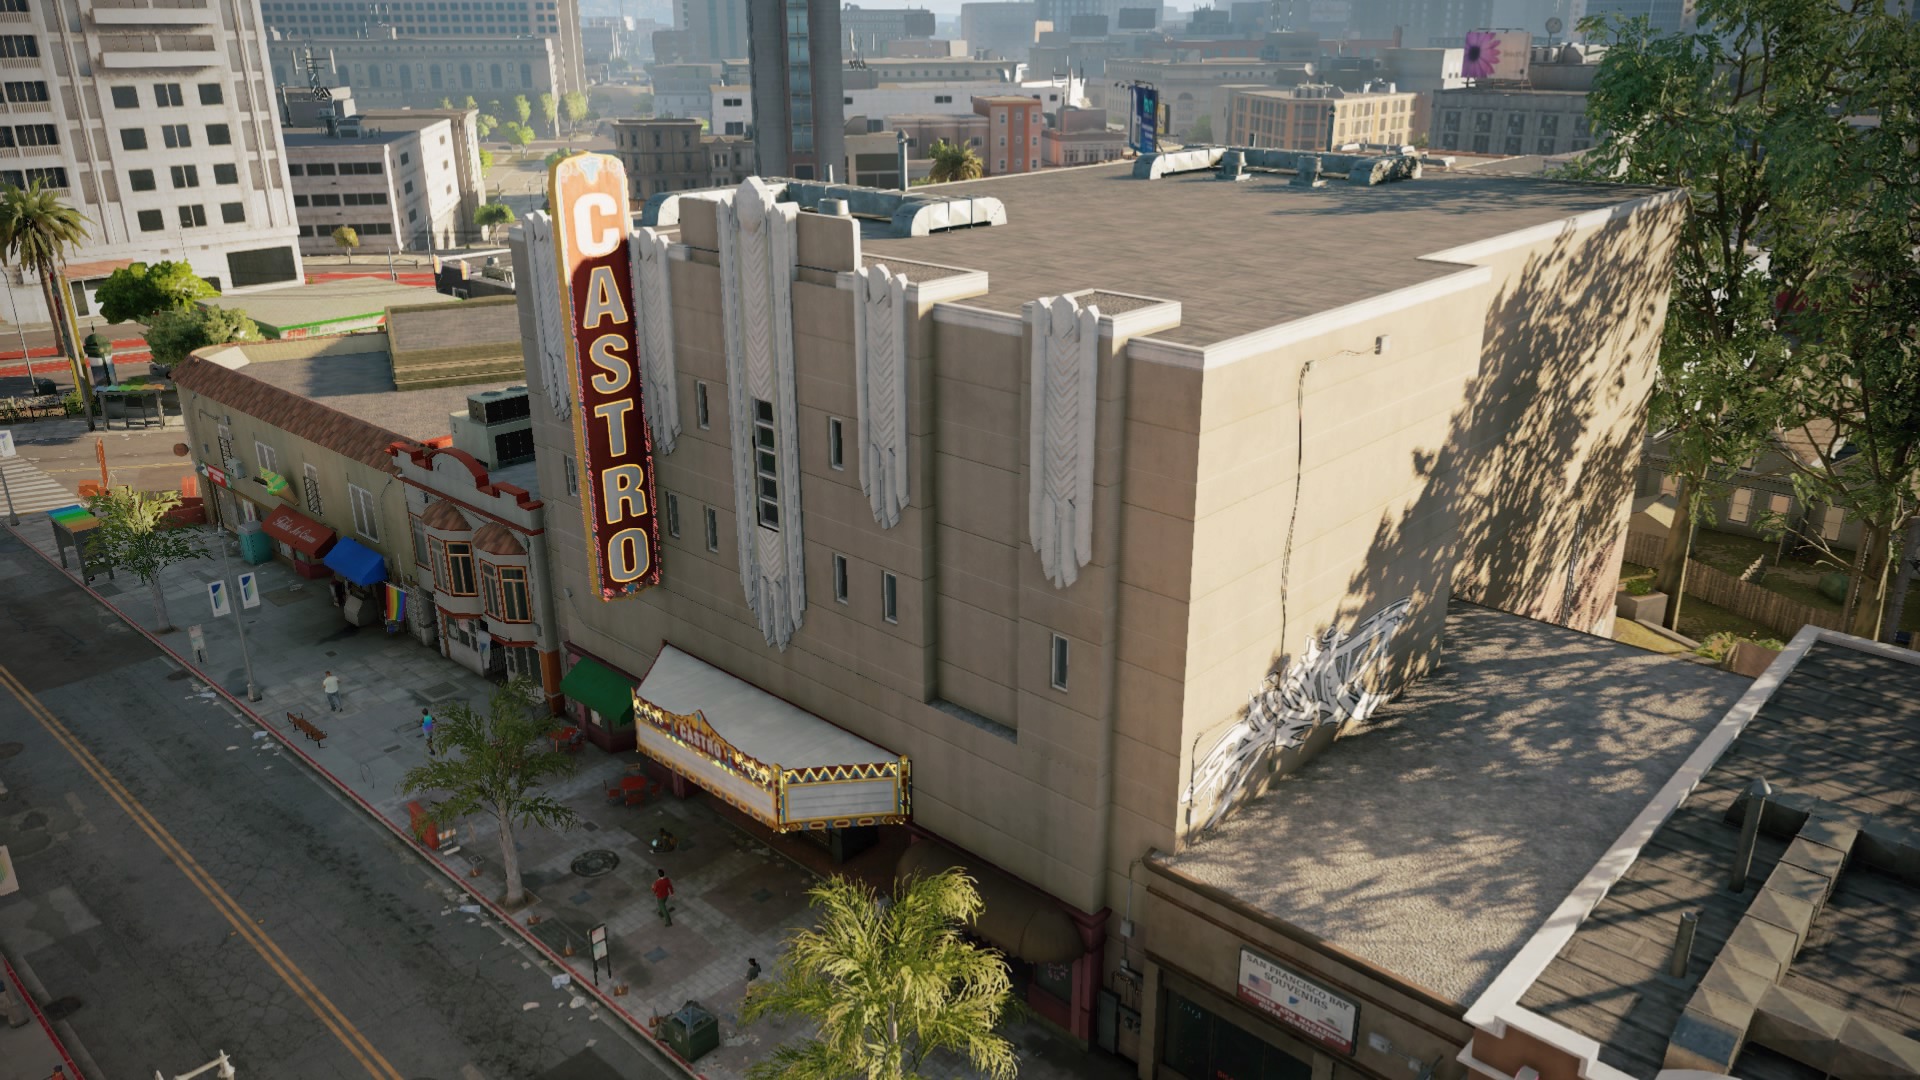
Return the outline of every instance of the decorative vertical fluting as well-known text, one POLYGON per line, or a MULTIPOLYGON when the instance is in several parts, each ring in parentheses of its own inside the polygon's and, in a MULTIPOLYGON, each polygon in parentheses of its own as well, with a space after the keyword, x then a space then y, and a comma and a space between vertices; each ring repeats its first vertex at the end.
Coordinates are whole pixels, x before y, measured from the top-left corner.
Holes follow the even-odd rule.
POLYGON ((1027 305, 1026 316, 1032 331, 1030 415, 1030 535, 1046 575, 1058 589, 1074 584, 1078 570, 1091 559, 1096 395, 1099 333, 1097 307, 1082 308, 1072 297, 1044 297, 1027 305))
POLYGON ((905 275, 890 274, 885 266, 877 264, 855 272, 856 362, 856 390, 858 401, 858 440, 862 489, 867 494, 876 521, 883 529, 895 526, 909 501, 908 436, 908 379, 905 275))
POLYGON ((546 212, 535 211, 527 217, 523 231, 529 264, 523 288, 531 292, 536 333, 531 347, 539 353, 534 359, 544 391, 557 419, 565 421, 571 416, 572 394, 568 377, 567 322, 560 310, 561 286, 551 218, 546 212))
POLYGON ((641 228, 630 234, 630 270, 635 301, 635 346, 640 357, 646 414, 652 435, 654 452, 664 454, 673 452, 681 426, 679 421, 673 334, 668 240, 651 228, 641 228))
POLYGON ((746 598, 769 644, 783 650, 804 617, 805 591, 795 392, 792 286, 796 273, 796 205, 776 203, 775 191, 753 176, 720 203, 717 210, 740 572, 746 598), (752 400, 765 400, 773 406, 778 519, 777 529, 759 524, 752 400))

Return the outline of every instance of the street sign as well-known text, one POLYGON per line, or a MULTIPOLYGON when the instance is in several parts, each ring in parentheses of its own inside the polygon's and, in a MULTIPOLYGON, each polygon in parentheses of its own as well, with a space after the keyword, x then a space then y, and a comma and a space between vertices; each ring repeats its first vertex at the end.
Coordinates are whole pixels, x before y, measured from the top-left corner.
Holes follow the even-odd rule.
POLYGON ((593 960, 597 962, 607 958, 609 950, 606 925, 602 924, 593 928, 590 932, 591 952, 593 960))
POLYGON ((258 607, 260 603, 260 597, 257 582, 257 575, 253 572, 246 572, 238 575, 238 584, 242 607, 249 609, 258 607))
POLYGON ((231 609, 224 581, 208 582, 207 588, 213 617, 221 617, 227 615, 231 609))
POLYGON ((13 433, 8 429, 0 429, 0 458, 10 458, 16 456, 15 446, 13 433))

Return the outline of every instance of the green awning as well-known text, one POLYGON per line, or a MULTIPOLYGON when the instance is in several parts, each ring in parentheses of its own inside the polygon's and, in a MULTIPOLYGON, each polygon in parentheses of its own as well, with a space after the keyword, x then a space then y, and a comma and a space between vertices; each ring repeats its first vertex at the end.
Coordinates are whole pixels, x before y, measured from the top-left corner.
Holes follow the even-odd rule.
POLYGON ((608 725, 621 725, 631 721, 633 709, 633 684, 625 677, 590 658, 581 657, 563 679, 560 689, 564 695, 584 704, 597 713, 608 725))

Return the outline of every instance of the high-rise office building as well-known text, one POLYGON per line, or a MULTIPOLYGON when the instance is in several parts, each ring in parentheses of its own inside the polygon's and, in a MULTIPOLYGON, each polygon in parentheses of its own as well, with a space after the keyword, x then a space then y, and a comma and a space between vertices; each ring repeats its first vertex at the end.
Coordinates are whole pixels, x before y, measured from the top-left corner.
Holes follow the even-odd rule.
POLYGON ((679 36, 680 52, 676 59, 687 62, 737 60, 748 56, 748 33, 749 17, 747 0, 680 0, 676 9, 677 19, 675 30, 679 36))
POLYGON ((805 179, 825 179, 844 170, 844 109, 840 15, 837 0, 749 0, 748 6, 756 155, 760 174, 805 179))
MULTIPOLYGON (((0 129, 0 182, 20 186, 40 180, 85 217, 89 238, 67 261, 79 314, 89 313, 92 285, 128 261, 183 260, 224 291, 298 282, 297 228, 257 7, 246 0, 210 0, 202 7, 105 7, 88 0, 38 0, 39 11, 12 16, 0 37, 7 121, 0 129)), ((49 321, 39 287, 8 268, 20 323, 49 321)))
POLYGON ((263 0, 259 7, 268 28, 283 40, 314 43, 316 48, 338 39, 370 38, 404 40, 421 65, 409 80, 410 88, 426 89, 428 66, 436 61, 465 59, 476 39, 502 41, 535 38, 548 39, 558 62, 557 92, 585 91, 580 18, 576 0, 491 0, 487 2, 446 3, 441 0, 385 0, 376 4, 328 0, 263 0))

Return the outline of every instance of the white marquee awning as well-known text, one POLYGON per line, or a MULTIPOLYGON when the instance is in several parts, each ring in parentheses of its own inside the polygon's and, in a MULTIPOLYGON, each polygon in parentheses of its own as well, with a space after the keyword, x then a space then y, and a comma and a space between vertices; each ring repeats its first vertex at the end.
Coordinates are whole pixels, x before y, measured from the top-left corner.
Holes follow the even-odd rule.
POLYGON ((634 694, 638 749, 766 824, 780 831, 903 822, 910 816, 909 761, 667 644, 634 694))

